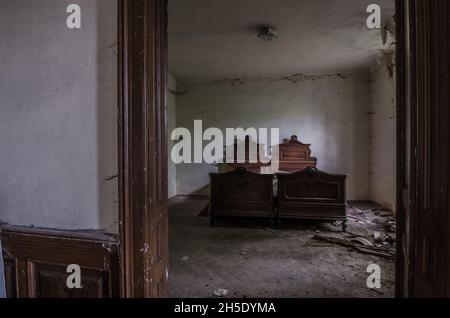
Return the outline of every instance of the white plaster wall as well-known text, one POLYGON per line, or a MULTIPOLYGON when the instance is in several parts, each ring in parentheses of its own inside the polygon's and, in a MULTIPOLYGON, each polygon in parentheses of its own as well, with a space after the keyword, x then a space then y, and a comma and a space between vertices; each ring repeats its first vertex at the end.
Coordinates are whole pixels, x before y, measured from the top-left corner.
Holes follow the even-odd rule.
MULTIPOLYGON (((280 139, 288 138, 295 133, 303 143, 312 143, 312 154, 318 158, 318 168, 329 172, 348 174, 348 200, 368 200, 370 195, 370 74, 351 74, 344 77, 338 76, 313 77, 309 79, 301 79, 297 82, 282 80, 237 81, 231 82, 225 81, 209 83, 186 83, 178 82, 178 91, 184 93, 177 98, 177 126, 192 129, 194 119, 203 119, 204 128, 213 127, 224 129, 230 127, 280 128, 280 139)), ((209 184, 208 172, 217 171, 216 166, 184 164, 177 166, 177 193, 183 195, 197 192, 209 184)))
POLYGON ((170 154, 172 148, 174 144, 170 137, 171 133, 176 127, 176 100, 177 84, 176 79, 169 74, 168 85, 169 89, 168 96, 167 117, 168 115, 168 134, 169 138, 168 145, 168 197, 171 198, 177 195, 176 172, 176 165, 172 160, 170 154))
POLYGON ((393 76, 389 75, 388 66, 389 60, 385 59, 382 64, 373 69, 372 74, 372 111, 371 148, 371 199, 389 209, 395 212, 396 192, 396 115, 395 72, 395 68, 391 69, 393 76))
POLYGON ((15 225, 32 225, 39 227, 70 229, 104 229, 109 232, 116 232, 118 215, 117 176, 117 114, 116 23, 117 5, 114 0, 76 0, 82 10, 82 30, 69 30, 66 26, 66 6, 74 2, 62 0, 0 0, 0 220, 15 225))

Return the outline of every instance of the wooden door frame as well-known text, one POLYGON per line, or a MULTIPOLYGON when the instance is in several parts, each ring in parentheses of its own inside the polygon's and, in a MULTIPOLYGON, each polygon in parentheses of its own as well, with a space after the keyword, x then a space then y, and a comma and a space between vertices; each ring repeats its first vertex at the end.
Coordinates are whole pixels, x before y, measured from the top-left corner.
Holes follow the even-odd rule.
POLYGON ((406 172, 405 160, 406 149, 405 145, 406 141, 406 114, 405 87, 406 83, 405 62, 405 17, 404 13, 405 7, 405 0, 396 0, 396 83, 396 117, 397 121, 396 154, 396 221, 397 225, 396 242, 395 288, 395 296, 399 298, 406 296, 404 280, 404 268, 407 262, 403 257, 403 229, 405 229, 405 212, 403 207, 404 193, 404 188, 402 182, 405 178, 406 172))
MULTIPOLYGON (((428 51, 430 44, 424 41, 424 33, 429 33, 432 29, 436 38, 431 45, 448 40, 448 30, 444 28, 434 29, 433 21, 428 17, 418 5, 422 2, 433 0, 397 0, 397 36, 397 112, 397 253, 396 276, 396 297, 416 297, 426 295, 429 291, 425 292, 416 284, 416 280, 423 270, 416 265, 420 250, 419 238, 420 230, 420 212, 423 208, 421 203, 420 192, 422 187, 420 174, 424 174, 421 142, 428 133, 420 128, 423 124, 420 113, 423 99, 430 100, 433 95, 424 89, 423 80, 424 73, 428 76, 434 76, 448 83, 444 76, 436 73, 437 64, 443 69, 447 69, 448 61, 447 56, 447 65, 442 66, 442 56, 439 60, 428 51), (408 214, 403 208, 407 206, 408 214), (409 132, 409 147, 407 141, 409 132)), ((447 237, 441 237, 448 242, 447 251, 438 251, 447 254, 447 258, 450 259, 449 241, 450 237, 447 231, 447 237)), ((447 97, 439 93, 439 100, 448 102, 447 97)), ((441 171, 444 179, 448 169, 443 169, 441 164, 441 171)), ((445 191, 450 191, 448 185, 441 188, 445 191)), ((440 132, 448 135, 447 127, 440 132)), ((446 20, 443 16, 439 16, 438 21, 446 20)), ((438 181, 430 177, 432 183, 438 181)), ((447 274, 447 287, 450 281, 447 274)), ((445 10, 438 12, 445 15, 445 10)), ((444 155, 446 150, 441 150, 444 155)), ((441 88, 440 93, 445 92, 441 88)))
POLYGON ((409 175, 409 184, 406 184, 407 175, 411 173, 412 169, 408 172, 407 158, 409 153, 410 160, 409 167, 416 167, 416 159, 410 150, 417 147, 417 136, 409 136, 410 144, 408 150, 407 143, 407 125, 410 132, 417 130, 417 119, 415 119, 417 109, 415 100, 412 96, 412 91, 416 91, 416 57, 415 20, 416 10, 414 1, 409 1, 407 6, 407 0, 396 0, 397 24, 396 23, 397 73, 397 176, 397 240, 396 275, 396 297, 400 298, 409 297, 414 297, 415 248, 416 240, 416 181, 413 175, 409 175), (408 206, 409 214, 407 219, 404 206, 408 206), (407 21, 409 24, 407 31, 406 27, 407 21), (409 105, 406 104, 409 95, 409 105), (406 54, 410 57, 407 61, 406 54), (410 118, 406 118, 409 112, 410 118), (406 46, 408 41, 408 49, 406 46))
MULTIPOLYGON (((148 146, 148 131, 152 125, 149 121, 143 124, 141 119, 131 116, 132 111, 146 113, 152 102, 151 98, 146 94, 145 87, 156 83, 150 82, 155 78, 151 72, 156 72, 155 68, 149 67, 144 61, 150 61, 154 57, 149 50, 143 48, 147 43, 147 38, 151 32, 155 38, 164 39, 164 34, 167 30, 167 0, 118 0, 118 100, 119 114, 118 125, 119 147, 119 195, 120 261, 120 283, 121 297, 152 297, 149 286, 150 264, 143 259, 142 250, 151 245, 151 237, 146 222, 149 207, 147 203, 151 202, 151 197, 149 191, 141 191, 139 187, 145 188, 148 183, 148 162, 142 157, 133 157, 134 153, 144 153, 148 146), (162 24, 162 28, 151 28, 152 24, 147 23, 152 17, 152 9, 166 11, 166 20, 162 24), (136 63, 145 63, 142 71, 141 78, 130 73, 136 63), (136 95, 136 90, 144 97, 136 102, 132 97, 136 95), (133 19, 137 19, 143 23, 133 25, 133 19)), ((397 81, 396 85, 397 95, 397 248, 396 275, 396 296, 401 297, 405 296, 404 280, 409 278, 403 276, 404 260, 402 256, 402 230, 405 226, 405 219, 401 203, 403 199, 403 189, 400 182, 405 176, 404 155, 405 127, 405 58, 404 45, 405 41, 404 14, 404 0, 396 0, 396 63, 397 81)), ((163 59, 162 71, 167 73, 167 59, 163 59)), ((165 43, 161 52, 162 56, 167 56, 167 43, 165 43)), ((165 128, 164 136, 167 131, 167 124, 165 128)))
POLYGON ((448 140, 450 135, 449 117, 448 70, 450 56, 449 54, 448 37, 450 30, 449 20, 450 8, 448 0, 403 0, 409 4, 408 10, 404 10, 409 16, 408 32, 404 33, 409 44, 406 50, 409 56, 404 65, 409 71, 405 74, 404 83, 407 84, 404 91, 406 119, 409 124, 410 145, 405 153, 409 154, 409 167, 405 171, 410 181, 406 183, 404 198, 408 198, 404 204, 410 212, 405 214, 405 231, 409 238, 403 244, 407 252, 402 254, 406 260, 404 273, 409 276, 404 278, 405 294, 409 297, 449 297, 449 276, 448 263, 450 255, 449 246, 450 237, 447 225, 450 220, 448 193, 450 193, 448 160, 449 154, 448 140))
MULTIPOLYGON (((153 272, 152 263, 158 257, 153 250, 165 249, 157 253, 164 254, 164 258, 168 258, 167 241, 164 248, 156 247, 152 233, 156 230, 150 226, 155 203, 155 187, 167 185, 163 175, 151 175, 156 173, 153 166, 155 160, 149 153, 156 153, 155 139, 159 137, 164 143, 156 149, 167 149, 165 142, 167 129, 166 113, 167 99, 166 93, 167 81, 167 38, 163 32, 167 32, 167 0, 118 0, 118 106, 119 110, 118 127, 119 149, 119 203, 120 295, 124 298, 146 298, 166 296, 167 273, 164 273, 165 281, 161 291, 155 292, 152 287, 153 272), (159 117, 154 114, 158 104, 163 105, 163 114, 159 117)), ((167 170, 167 154, 158 153, 161 171, 167 170)), ((166 197, 166 190, 156 195, 166 197)), ((163 231, 167 232, 169 228, 165 225, 163 231)))

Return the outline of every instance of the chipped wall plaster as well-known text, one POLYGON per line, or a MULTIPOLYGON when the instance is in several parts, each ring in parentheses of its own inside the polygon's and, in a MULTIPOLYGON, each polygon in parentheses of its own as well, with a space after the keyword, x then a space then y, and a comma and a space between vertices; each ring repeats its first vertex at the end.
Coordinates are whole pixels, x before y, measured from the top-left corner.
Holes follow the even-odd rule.
POLYGON ((371 196, 372 200, 395 212, 396 194, 396 98, 395 85, 396 81, 395 76, 395 56, 393 51, 381 54, 376 66, 372 70, 372 79, 371 84, 372 98, 371 135, 371 176, 370 180, 371 196))

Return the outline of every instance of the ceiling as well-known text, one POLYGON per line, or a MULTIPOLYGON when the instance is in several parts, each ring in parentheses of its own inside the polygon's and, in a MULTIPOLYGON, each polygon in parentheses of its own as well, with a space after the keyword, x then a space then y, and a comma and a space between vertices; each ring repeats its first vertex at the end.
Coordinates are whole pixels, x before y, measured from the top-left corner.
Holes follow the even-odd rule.
MULTIPOLYGON (((315 74, 345 72, 369 67, 379 50, 388 48, 382 45, 380 30, 369 30, 366 25, 367 14, 366 9, 374 0, 212 0, 169 0, 169 68, 172 75, 179 79, 213 79, 255 77, 294 74, 298 73, 315 74), (258 39, 256 27, 262 24, 274 25, 279 34, 278 39, 268 42, 258 39)), ((395 14, 395 0, 377 0, 382 9, 383 22, 395 14)))

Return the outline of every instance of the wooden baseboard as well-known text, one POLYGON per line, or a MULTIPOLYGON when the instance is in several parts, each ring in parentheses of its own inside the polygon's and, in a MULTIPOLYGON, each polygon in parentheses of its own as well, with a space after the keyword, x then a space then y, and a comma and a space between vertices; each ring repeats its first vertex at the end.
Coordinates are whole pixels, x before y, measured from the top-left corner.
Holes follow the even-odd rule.
POLYGON ((0 236, 3 246, 5 262, 6 290, 8 298, 108 298, 119 297, 119 278, 118 243, 115 237, 92 231, 69 231, 38 229, 19 227, 1 226, 0 236), (66 273, 67 267, 72 264, 80 265, 81 271, 81 289, 68 289, 66 282, 70 273, 66 273))

